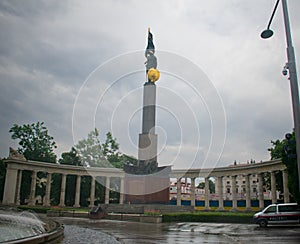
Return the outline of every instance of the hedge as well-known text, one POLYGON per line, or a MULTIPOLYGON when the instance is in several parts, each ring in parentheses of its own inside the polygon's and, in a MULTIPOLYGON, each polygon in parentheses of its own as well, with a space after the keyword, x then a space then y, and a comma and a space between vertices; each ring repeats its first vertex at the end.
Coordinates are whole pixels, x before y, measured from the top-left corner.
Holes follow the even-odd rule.
POLYGON ((163 222, 208 222, 227 223, 248 223, 248 224, 252 223, 253 215, 253 213, 241 213, 221 212, 196 212, 192 213, 172 213, 164 214, 163 217, 163 222))

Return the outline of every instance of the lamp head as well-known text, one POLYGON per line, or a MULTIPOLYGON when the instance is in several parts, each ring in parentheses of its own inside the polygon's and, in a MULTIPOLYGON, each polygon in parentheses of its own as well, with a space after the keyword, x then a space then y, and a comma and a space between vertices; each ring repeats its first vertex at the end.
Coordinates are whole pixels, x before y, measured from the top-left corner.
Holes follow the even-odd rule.
POLYGON ((271 29, 268 29, 264 30, 261 34, 261 38, 265 39, 269 38, 273 35, 273 31, 271 29))

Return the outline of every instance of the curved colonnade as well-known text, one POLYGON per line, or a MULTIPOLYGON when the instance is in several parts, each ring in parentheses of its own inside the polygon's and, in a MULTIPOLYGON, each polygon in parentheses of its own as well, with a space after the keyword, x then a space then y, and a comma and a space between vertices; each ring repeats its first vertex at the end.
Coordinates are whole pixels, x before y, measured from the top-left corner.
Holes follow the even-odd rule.
POLYGON ((190 178, 191 182, 191 205, 195 207, 195 178, 205 178, 205 209, 209 211, 209 179, 212 177, 216 179, 216 190, 219 205, 218 210, 224 210, 223 199, 224 201, 224 191, 223 178, 227 177, 231 178, 230 184, 232 195, 232 210, 237 210, 237 187, 236 182, 238 176, 243 176, 245 180, 246 210, 251 210, 251 201, 250 178, 251 175, 257 174, 258 184, 257 192, 259 203, 259 207, 260 209, 264 208, 263 173, 271 173, 271 189, 272 203, 277 203, 276 186, 276 181, 275 174, 280 171, 282 171, 284 196, 284 202, 289 202, 288 177, 286 170, 286 166, 279 160, 273 160, 264 162, 242 165, 238 165, 226 167, 220 167, 212 169, 200 169, 178 170, 172 170, 170 177, 177 179, 177 205, 181 205, 181 178, 190 178))
MULTIPOLYGON (((22 177, 22 173, 24 170, 32 172, 31 179, 31 188, 29 200, 29 205, 35 205, 35 201, 37 177, 37 172, 42 172, 47 173, 46 189, 45 192, 44 206, 50 206, 51 179, 53 174, 62 174, 60 194, 60 201, 59 206, 64 207, 65 203, 66 181, 67 175, 76 175, 76 181, 75 202, 74 207, 80 207, 80 196, 81 176, 87 176, 91 177, 90 196, 90 207, 94 206, 95 202, 95 182, 97 177, 105 177, 105 198, 104 203, 109 205, 110 184, 111 178, 118 178, 120 193, 119 204, 124 204, 124 180, 126 175, 123 170, 114 168, 87 168, 79 166, 73 166, 31 161, 10 158, 4 161, 7 163, 7 170, 4 191, 3 204, 12 205, 20 205, 20 193, 22 177)), ((196 178, 205 178, 205 209, 209 209, 209 178, 216 178, 216 192, 218 196, 219 210, 224 210, 223 202, 224 198, 223 181, 224 177, 231 177, 232 201, 232 210, 237 210, 236 178, 241 175, 245 177, 246 210, 251 208, 250 175, 257 174, 258 178, 258 187, 257 191, 259 203, 259 208, 264 208, 263 181, 263 174, 267 172, 271 172, 271 187, 272 203, 276 203, 276 184, 275 173, 281 170, 283 177, 284 202, 289 202, 289 195, 287 179, 286 166, 279 160, 243 165, 238 165, 227 167, 220 167, 212 169, 175 169, 171 171, 170 178, 177 178, 177 205, 181 205, 181 178, 190 178, 191 184, 191 205, 195 207, 195 182, 196 178)))

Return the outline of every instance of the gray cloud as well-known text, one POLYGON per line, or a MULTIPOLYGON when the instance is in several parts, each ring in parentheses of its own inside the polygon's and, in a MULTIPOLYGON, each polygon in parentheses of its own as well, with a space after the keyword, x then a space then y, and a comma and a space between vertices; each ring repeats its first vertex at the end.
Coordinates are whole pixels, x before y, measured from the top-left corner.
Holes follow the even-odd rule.
MULTIPOLYGON (((7 156, 8 147, 14 144, 8 132, 9 128, 15 123, 19 124, 44 121, 58 144, 58 153, 69 150, 73 143, 72 121, 73 107, 82 85, 93 70, 101 64, 118 55, 144 49, 146 44, 146 32, 149 25, 152 29, 162 76, 158 83, 158 105, 175 114, 174 120, 169 112, 158 108, 159 139, 167 144, 160 156, 161 163, 167 163, 169 158, 177 157, 176 167, 187 166, 197 150, 196 161, 201 164, 209 147, 211 132, 211 125, 204 101, 209 104, 209 111, 216 116, 213 122, 215 133, 222 134, 222 122, 213 90, 208 90, 202 80, 188 73, 190 67, 182 66, 180 62, 169 60, 159 50, 171 52, 189 60, 204 72, 222 99, 226 117, 226 144, 218 165, 226 165, 236 160, 240 162, 252 159, 265 160, 269 158, 267 150, 271 140, 283 137, 293 127, 289 83, 281 74, 281 69, 286 61, 284 32, 281 8, 277 12, 272 25, 276 35, 269 40, 260 40, 260 31, 265 28, 273 8, 273 1, 258 1, 218 0, 204 1, 191 0, 185 1, 152 1, 150 7, 148 2, 138 1, 41 1, 1 0, 0 5, 0 105, 0 148, 2 157, 7 156), (185 70, 189 81, 199 82, 199 88, 205 100, 200 99, 177 79, 165 73, 170 67, 175 75, 185 70), (184 117, 190 117, 184 100, 197 115, 201 141, 198 147, 195 124, 184 117), (177 131, 180 126, 184 133, 180 149, 181 153, 177 156, 179 136, 177 131), (173 94, 163 90, 164 87, 168 87, 173 94)), ((96 76, 94 81, 84 88, 85 95, 78 105, 81 112, 77 117, 79 125, 91 118, 83 127, 77 129, 75 138, 79 139, 85 136, 95 125, 99 128, 103 138, 106 131, 112 130, 121 144, 121 148, 125 153, 137 155, 136 146, 141 124, 141 110, 142 88, 144 77, 144 58, 142 54, 126 60, 123 66, 112 62, 101 76, 96 76), (110 89, 102 103, 98 104, 100 95, 108 84, 116 79, 116 74, 131 68, 138 72, 122 78, 110 89)), ((300 10, 299 1, 288 1, 296 55, 300 47, 300 18, 297 14, 300 10)), ((211 157, 212 162, 218 158, 218 153, 214 150, 211 157)), ((216 148, 223 144, 218 142, 216 148)))

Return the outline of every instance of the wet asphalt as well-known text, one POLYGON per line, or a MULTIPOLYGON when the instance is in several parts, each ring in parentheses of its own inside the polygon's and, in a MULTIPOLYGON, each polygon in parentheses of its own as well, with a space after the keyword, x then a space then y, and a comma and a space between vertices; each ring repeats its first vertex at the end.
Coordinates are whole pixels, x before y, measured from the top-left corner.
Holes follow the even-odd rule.
POLYGON ((92 220, 80 218, 54 218, 65 225, 65 236, 61 244, 72 243, 123 243, 127 244, 138 243, 160 244, 165 243, 238 243, 295 243, 300 244, 300 225, 276 226, 269 226, 266 228, 261 228, 253 224, 234 224, 212 223, 168 223, 154 224, 134 222, 106 220, 92 220))

